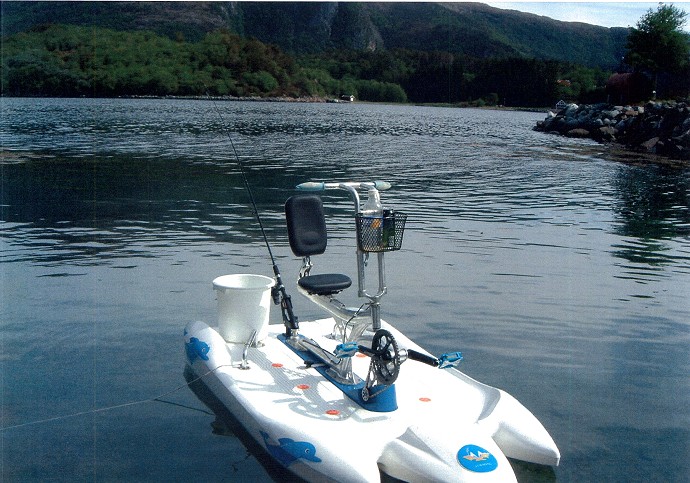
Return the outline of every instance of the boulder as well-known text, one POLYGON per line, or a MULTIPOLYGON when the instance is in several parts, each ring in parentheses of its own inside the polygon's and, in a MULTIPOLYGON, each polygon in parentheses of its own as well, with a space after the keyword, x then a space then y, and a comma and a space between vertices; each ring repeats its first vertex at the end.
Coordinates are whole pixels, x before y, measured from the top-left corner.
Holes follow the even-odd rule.
POLYGON ((620 115, 620 111, 616 109, 611 109, 613 110, 602 111, 600 116, 610 119, 614 119, 620 115))
POLYGON ((568 131, 566 134, 568 137, 579 138, 586 138, 590 137, 590 133, 591 132, 586 129, 580 128, 576 128, 568 131))
POLYGON ((570 104, 563 110, 563 115, 568 118, 573 117, 576 113, 579 107, 577 104, 570 104))
POLYGON ((607 142, 614 141, 617 133, 616 129, 610 126, 605 126, 599 128, 593 135, 594 138, 599 141, 605 141, 607 142))
POLYGON ((660 138, 658 137, 654 137, 640 144, 640 146, 644 148, 649 152, 656 152, 656 147, 660 140, 660 138))

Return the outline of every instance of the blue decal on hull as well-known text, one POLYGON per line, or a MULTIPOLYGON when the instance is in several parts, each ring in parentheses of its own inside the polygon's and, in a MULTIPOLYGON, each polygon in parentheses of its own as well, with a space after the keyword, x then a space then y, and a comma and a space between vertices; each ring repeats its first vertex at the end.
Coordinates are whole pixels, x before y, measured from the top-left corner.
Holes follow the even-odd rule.
POLYGON ((457 454, 457 458, 460 464, 465 468, 471 471, 481 473, 490 472, 496 469, 498 465, 496 458, 488 451, 481 447, 470 444, 462 447, 457 454))
POLYGON ((210 350, 209 345, 195 337, 191 337, 189 342, 185 343, 186 354, 188 359, 191 364, 198 358, 205 361, 208 361, 208 357, 207 355, 210 350))
POLYGON ((316 456, 316 450, 314 445, 308 442, 297 442, 289 438, 280 438, 277 445, 269 443, 270 437, 265 431, 260 431, 269 454, 284 466, 287 467, 298 459, 302 458, 314 462, 321 462, 321 459, 316 456))

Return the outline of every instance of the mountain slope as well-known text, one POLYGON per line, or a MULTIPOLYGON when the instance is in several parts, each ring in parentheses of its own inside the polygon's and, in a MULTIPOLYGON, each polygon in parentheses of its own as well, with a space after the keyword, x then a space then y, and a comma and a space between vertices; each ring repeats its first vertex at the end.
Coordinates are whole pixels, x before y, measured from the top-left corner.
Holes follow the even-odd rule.
POLYGON ((403 48, 414 50, 438 50, 468 55, 476 58, 519 56, 568 61, 591 66, 611 67, 617 65, 623 54, 628 30, 621 28, 612 29, 579 23, 568 23, 521 12, 498 9, 477 3, 328 3, 238 2, 231 14, 242 26, 242 34, 256 37, 264 42, 275 43, 292 53, 316 52, 331 48, 341 49, 346 48, 360 49, 403 48))
POLYGON ((628 29, 611 29, 584 24, 563 22, 531 14, 498 9, 477 3, 392 3, 306 2, 2 2, 2 32, 4 36, 48 23, 102 26, 118 30, 150 30, 177 39, 198 40, 206 33, 221 28, 227 28, 242 35, 277 45, 290 53, 314 53, 332 49, 371 50, 401 48, 416 50, 437 50, 467 55, 478 58, 520 56, 568 61, 590 66, 614 67, 623 54, 628 29))
POLYGON ((20 2, 2 2, 2 35, 6 36, 46 24, 63 24, 104 27, 116 30, 150 30, 160 34, 171 36, 181 34, 195 40, 201 39, 204 33, 217 29, 227 27, 230 20, 228 9, 230 4, 223 2, 88 2, 56 1, 20 2))

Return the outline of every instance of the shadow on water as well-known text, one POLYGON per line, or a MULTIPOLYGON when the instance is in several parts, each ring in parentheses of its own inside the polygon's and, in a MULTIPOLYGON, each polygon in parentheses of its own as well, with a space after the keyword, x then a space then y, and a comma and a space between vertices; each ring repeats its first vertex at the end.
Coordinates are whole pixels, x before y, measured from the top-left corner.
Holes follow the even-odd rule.
POLYGON ((557 478, 553 467, 509 459, 509 461, 518 481, 520 482, 539 483, 545 483, 556 482, 557 478))
POLYGON ((210 390, 203 381, 196 376, 190 367, 186 365, 183 374, 189 388, 200 401, 214 413, 215 419, 211 424, 213 435, 237 437, 243 445, 257 460, 274 481, 300 483, 304 481, 288 471, 273 460, 265 449, 255 441, 239 421, 210 390))

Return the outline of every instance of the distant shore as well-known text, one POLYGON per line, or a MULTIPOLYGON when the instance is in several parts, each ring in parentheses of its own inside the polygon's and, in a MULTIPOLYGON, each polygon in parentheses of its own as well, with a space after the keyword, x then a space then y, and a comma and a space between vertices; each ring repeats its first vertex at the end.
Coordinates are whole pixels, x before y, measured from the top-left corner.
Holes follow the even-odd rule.
MULTIPOLYGON (((385 102, 356 100, 352 101, 322 96, 304 96, 300 97, 276 96, 263 97, 259 96, 247 96, 191 95, 182 96, 172 95, 161 96, 157 95, 121 95, 109 97, 92 97, 107 99, 168 99, 191 100, 208 100, 238 102, 272 102, 295 103, 343 103, 372 104, 427 107, 462 108, 514 111, 547 113, 550 107, 529 107, 494 105, 481 104, 476 102, 448 103, 385 102)), ((0 95, 3 98, 30 98, 39 96, 8 96, 0 95)), ((92 98, 82 96, 80 97, 63 97, 66 98, 92 98)))
POLYGON ((546 119, 537 123, 533 130, 572 137, 590 138, 600 142, 617 144, 635 152, 663 157, 675 161, 680 165, 690 166, 690 100, 660 102, 651 101, 642 106, 600 104, 579 106, 573 103, 556 112, 549 112, 546 119))

